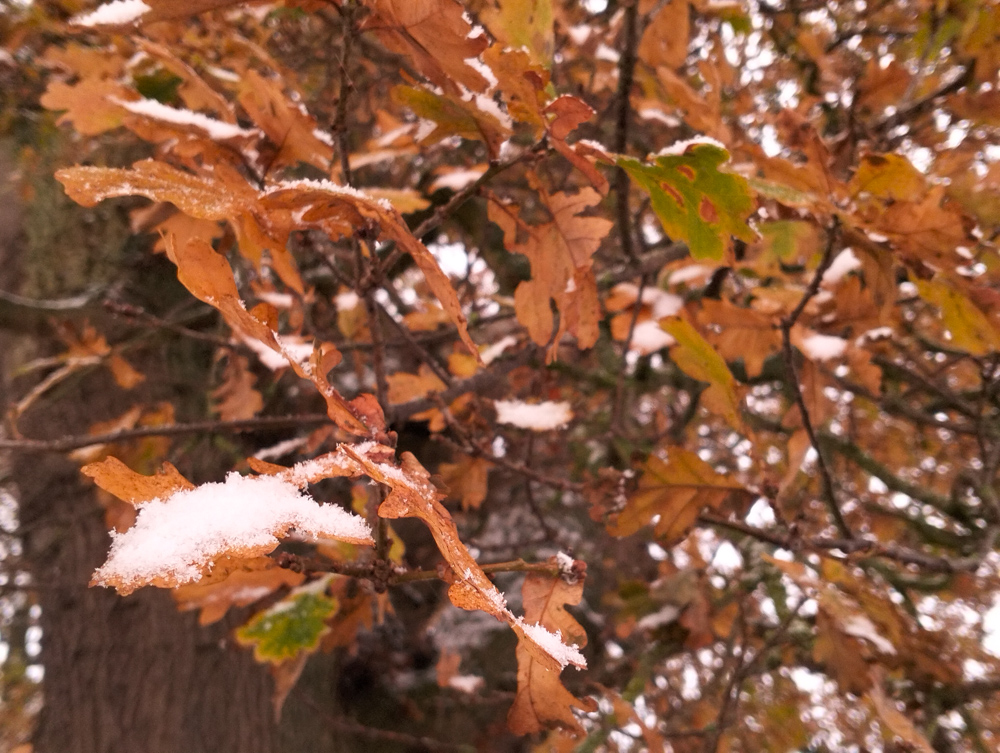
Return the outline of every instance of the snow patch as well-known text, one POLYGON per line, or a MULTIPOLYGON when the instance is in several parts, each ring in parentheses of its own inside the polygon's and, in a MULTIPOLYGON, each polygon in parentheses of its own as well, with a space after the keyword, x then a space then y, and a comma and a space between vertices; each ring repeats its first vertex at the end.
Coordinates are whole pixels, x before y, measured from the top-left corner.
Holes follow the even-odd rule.
POLYGON ((852 249, 848 248, 839 253, 834 259, 824 274, 822 280, 822 284, 827 286, 835 284, 849 273, 862 267, 861 262, 854 253, 852 249))
POLYGON ((439 175, 432 183, 430 187, 431 192, 443 189, 448 189, 457 192, 465 188, 481 178, 486 170, 485 166, 479 168, 460 170, 456 170, 439 175))
POLYGON ((579 668, 586 668, 586 661, 576 645, 567 645, 562 641, 561 631, 551 632, 540 624, 529 625, 521 618, 516 618, 515 622, 522 628, 527 637, 539 646, 554 659, 559 663, 562 669, 571 664, 579 668))
POLYGON ((702 135, 691 139, 678 141, 662 149, 653 155, 653 157, 674 156, 682 155, 686 153, 689 147, 700 145, 711 145, 725 150, 726 146, 719 141, 711 137, 702 135))
POLYGON ((141 0, 114 0, 116 1, 99 6, 94 12, 72 18, 69 23, 79 26, 90 27, 104 25, 123 25, 136 22, 141 16, 150 11, 151 7, 141 0))
POLYGON ((569 403, 549 401, 531 404, 515 400, 509 401, 496 401, 495 406, 498 414, 497 421, 501 423, 535 431, 545 431, 565 427, 573 417, 569 403))
POLYGON ((291 482, 275 476, 246 477, 231 471, 223 483, 208 483, 191 490, 181 490, 165 499, 156 499, 139 504, 136 524, 123 534, 112 531, 112 544, 107 562, 93 576, 97 584, 115 582, 139 586, 160 578, 182 583, 199 581, 204 571, 221 555, 229 553, 270 551, 279 544, 278 536, 293 526, 300 534, 370 542, 371 532, 363 519, 335 505, 320 505, 291 482))
POLYGON ((326 179, 319 180, 311 179, 300 179, 296 180, 281 181, 265 189, 262 195, 267 195, 284 190, 302 188, 306 189, 324 191, 338 195, 347 196, 375 204, 387 212, 394 212, 392 205, 387 199, 374 197, 367 193, 351 186, 338 184, 326 179))
POLYGON ((676 343, 675 339, 661 328, 656 320, 645 320, 636 323, 633 329, 630 345, 631 349, 645 355, 656 352, 664 348, 672 346, 676 343))
POLYGON ((189 125, 205 131, 208 136, 215 140, 223 140, 239 137, 250 137, 257 135, 255 131, 242 128, 236 125, 224 122, 193 111, 171 107, 154 100, 146 99, 135 101, 113 100, 131 113, 178 125, 189 125))
POLYGON ((877 629, 873 622, 865 615, 851 615, 848 619, 844 620, 841 626, 845 633, 854 637, 866 640, 872 644, 883 654, 893 655, 897 653, 892 643, 878 633, 877 629))
POLYGON ((838 337, 819 334, 814 334, 804 338, 800 346, 806 356, 813 360, 822 361, 838 358, 844 354, 847 344, 845 339, 838 337))

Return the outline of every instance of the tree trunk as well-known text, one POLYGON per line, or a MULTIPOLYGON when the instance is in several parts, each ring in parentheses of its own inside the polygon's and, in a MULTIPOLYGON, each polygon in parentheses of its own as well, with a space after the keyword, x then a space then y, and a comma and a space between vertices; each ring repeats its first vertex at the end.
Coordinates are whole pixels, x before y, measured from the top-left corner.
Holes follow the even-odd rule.
POLYGON ((266 669, 254 663, 251 654, 230 642, 233 619, 200 629, 193 613, 180 614, 166 591, 148 588, 124 598, 107 589, 87 587, 90 574, 104 560, 109 542, 102 513, 91 489, 82 484, 77 467, 60 458, 26 457, 16 462, 15 475, 20 494, 25 553, 38 594, 41 611, 44 704, 34 739, 35 753, 270 753, 276 749, 276 733, 271 706, 271 681, 266 669))

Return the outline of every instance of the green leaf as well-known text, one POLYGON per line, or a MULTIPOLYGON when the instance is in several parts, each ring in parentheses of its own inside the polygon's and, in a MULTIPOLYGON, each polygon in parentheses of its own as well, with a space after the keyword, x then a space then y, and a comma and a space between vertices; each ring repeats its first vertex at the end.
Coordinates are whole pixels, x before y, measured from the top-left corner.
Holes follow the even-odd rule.
POLYGON ((740 401, 736 391, 735 380, 725 361, 719 354, 687 320, 677 318, 661 321, 660 327, 674 338, 676 343, 670 350, 671 360, 687 375, 700 381, 708 383, 709 387, 701 397, 701 401, 709 410, 726 418, 734 428, 740 428, 742 424, 739 410, 740 401))
POLYGON ((240 644, 253 647, 256 661, 276 664, 295 658, 301 651, 312 652, 318 647, 320 639, 328 630, 326 622, 337 610, 339 605, 337 600, 311 590, 300 590, 267 610, 260 613, 235 633, 240 644))
POLYGON ((667 546, 681 540, 694 525, 700 512, 707 507, 718 510, 733 496, 742 502, 748 501, 752 496, 740 483, 716 472, 693 452, 679 447, 666 447, 666 460, 655 454, 648 458, 636 492, 630 496, 624 509, 608 529, 616 536, 630 535, 656 519, 655 530, 667 546))
POLYGON ((748 183, 743 177, 723 172, 718 169, 730 157, 726 149, 707 143, 694 143, 681 155, 659 155, 653 164, 644 163, 632 158, 618 157, 617 162, 650 196, 653 208, 670 238, 687 242, 693 258, 722 259, 730 235, 748 241, 755 239, 755 233, 746 223, 755 206, 748 183))

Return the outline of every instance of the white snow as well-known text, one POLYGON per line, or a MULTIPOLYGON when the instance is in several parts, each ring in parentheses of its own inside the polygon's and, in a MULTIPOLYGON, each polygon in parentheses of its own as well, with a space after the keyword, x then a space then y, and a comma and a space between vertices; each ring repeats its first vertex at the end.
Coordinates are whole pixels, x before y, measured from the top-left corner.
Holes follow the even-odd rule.
POLYGON ((854 253, 852 249, 848 248, 838 254, 834 259, 824 274, 822 280, 822 284, 826 286, 833 285, 849 273, 861 267, 861 262, 854 253))
POLYGON ((556 555, 556 560, 559 570, 562 575, 567 575, 572 573, 575 562, 574 558, 565 552, 559 551, 556 555))
POLYGON ((464 62, 478 72, 488 83, 488 89, 491 90, 497 86, 498 81, 492 69, 487 65, 478 57, 464 58, 464 62))
POLYGON ((640 630, 652 630, 676 621, 680 614, 680 609, 676 606, 671 604, 667 604, 658 611, 647 615, 638 620, 635 627, 640 630))
POLYGON ((852 615, 840 625, 845 633, 854 637, 866 640, 873 644, 880 652, 889 655, 896 655, 896 650, 892 643, 878 633, 877 629, 873 622, 865 615, 852 615))
POLYGON ((648 319, 636 323, 632 333, 631 349, 647 355, 675 344, 675 339, 661 328, 657 321, 648 319))
POLYGON ((178 125, 189 125, 203 130, 211 139, 222 140, 238 137, 247 137, 254 136, 256 132, 188 110, 171 107, 154 100, 142 99, 135 101, 128 101, 115 99, 114 101, 132 113, 178 125))
POLYGON ((262 449, 254 453, 253 457, 260 460, 269 460, 279 458, 296 450, 305 445, 308 441, 308 437, 297 437, 282 441, 268 447, 262 449))
POLYGON ((123 534, 112 531, 112 544, 107 562, 94 574, 94 582, 102 585, 111 582, 137 587, 161 578, 179 584, 197 581, 219 556, 244 552, 256 555, 271 551, 279 542, 278 537, 293 528, 301 535, 371 543, 371 532, 363 519, 335 505, 320 505, 289 481, 272 475, 245 477, 232 471, 223 483, 208 483, 191 490, 178 491, 166 499, 157 499, 140 504, 135 525, 123 534))
POLYGON ((478 180, 486 171, 485 167, 470 169, 456 170, 439 175, 432 183, 430 187, 431 192, 446 188, 456 192, 461 190, 478 180))
POLYGON ((856 339, 855 344, 861 346, 867 343, 889 339, 893 336, 893 329, 890 327, 879 327, 867 331, 863 333, 856 339))
POLYGON ((72 18, 70 24, 88 27, 103 25, 122 25, 135 22, 152 8, 141 0, 114 0, 116 1, 99 6, 94 12, 72 18))
MULTIPOLYGON (((669 293, 657 287, 645 286, 642 291, 641 304, 651 306, 652 318, 658 320, 665 317, 677 315, 684 306, 684 299, 679 296, 669 293)), ((630 297, 634 300, 640 296, 637 284, 627 282, 616 285, 612 290, 612 294, 621 294, 630 297)))
POLYGON ((569 403, 549 401, 531 404, 516 400, 509 401, 496 401, 495 405, 498 416, 497 420, 501 423, 535 431, 545 431, 564 427, 573 417, 569 403))
POLYGON ((813 360, 823 361, 837 358, 843 355, 846 349, 847 341, 843 338, 816 333, 805 337, 801 342, 801 348, 806 356, 813 360))
POLYGON ((711 137, 702 135, 691 139, 678 141, 662 149, 653 155, 653 157, 671 156, 676 156, 685 154, 689 147, 700 145, 711 145, 722 149, 726 149, 725 145, 719 141, 711 137))
POLYGON ((367 193, 352 186, 337 184, 329 180, 300 179, 298 180, 280 181, 264 190, 263 195, 267 195, 281 191, 300 188, 323 191, 344 196, 348 196, 378 205, 382 209, 390 213, 394 212, 392 205, 387 199, 374 197, 367 193))
POLYGON ((509 348, 517 344, 517 338, 512 335, 506 335, 498 341, 487 347, 480 352, 480 357, 484 365, 488 365, 505 352, 509 348))
POLYGON ((529 625, 521 618, 515 619, 528 637, 559 663, 562 669, 571 664, 579 668, 586 668, 586 661, 576 645, 571 646, 564 643, 560 631, 552 633, 540 624, 529 625))
POLYGON ((277 371, 289 367, 292 361, 300 365, 308 364, 313 351, 313 344, 300 337, 287 335, 282 338, 276 334, 276 340, 283 350, 280 354, 266 344, 254 338, 246 336, 241 336, 241 342, 256 354, 263 365, 271 371, 277 371))
POLYGON ((468 694, 473 694, 485 683, 482 677, 474 675, 456 675, 448 679, 448 686, 452 688, 468 694))

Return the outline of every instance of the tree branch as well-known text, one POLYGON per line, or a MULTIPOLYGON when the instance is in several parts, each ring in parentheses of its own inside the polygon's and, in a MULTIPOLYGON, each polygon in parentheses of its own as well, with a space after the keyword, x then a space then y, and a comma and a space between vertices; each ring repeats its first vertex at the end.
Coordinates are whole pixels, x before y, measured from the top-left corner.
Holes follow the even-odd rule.
POLYGON ((821 261, 800 301, 788 316, 782 319, 781 326, 784 360, 790 387, 799 410, 804 428, 817 455, 817 463, 820 473, 824 499, 836 526, 843 536, 851 539, 853 535, 843 516, 836 498, 833 481, 827 462, 817 437, 799 382, 791 340, 791 331, 811 299, 817 294, 823 277, 833 260, 833 250, 836 240, 839 236, 839 221, 835 217, 833 223, 829 229, 827 242, 821 261))

